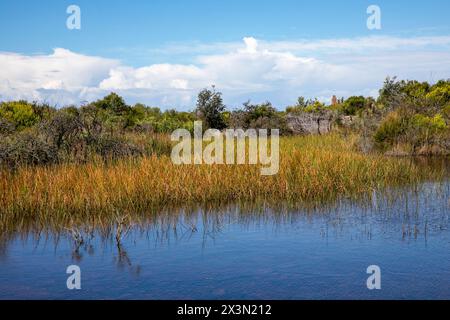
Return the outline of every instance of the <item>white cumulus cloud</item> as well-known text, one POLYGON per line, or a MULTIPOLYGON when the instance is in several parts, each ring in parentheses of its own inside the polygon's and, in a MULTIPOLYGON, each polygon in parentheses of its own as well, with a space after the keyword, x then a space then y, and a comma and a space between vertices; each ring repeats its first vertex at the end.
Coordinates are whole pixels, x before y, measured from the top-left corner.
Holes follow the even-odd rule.
POLYGON ((39 55, 29 56, 12 53, 0 53, 0 94, 1 99, 55 100, 53 102, 68 103, 76 103, 85 95, 89 96, 89 92, 97 86, 98 82, 108 76, 110 71, 121 64, 117 61, 98 57, 89 56, 78 54, 62 48, 56 48, 51 55, 39 55))
POLYGON ((212 50, 214 44, 200 46, 207 49, 205 53, 194 46, 192 50, 197 55, 191 64, 153 64, 141 67, 132 67, 115 60, 79 54, 66 49, 57 48, 50 55, 25 55, 14 53, 0 53, 0 96, 2 100, 17 99, 40 100, 62 105, 94 100, 112 91, 116 91, 131 102, 141 102, 164 107, 187 108, 194 106, 197 91, 214 84, 223 92, 226 103, 235 106, 248 99, 259 101, 267 99, 282 107, 295 101, 298 95, 327 99, 333 94, 344 96, 355 94, 375 95, 387 75, 431 81, 450 77, 450 36, 419 38, 370 37, 364 38, 274 42, 258 40, 252 37, 245 37, 240 45, 230 44, 212 50))

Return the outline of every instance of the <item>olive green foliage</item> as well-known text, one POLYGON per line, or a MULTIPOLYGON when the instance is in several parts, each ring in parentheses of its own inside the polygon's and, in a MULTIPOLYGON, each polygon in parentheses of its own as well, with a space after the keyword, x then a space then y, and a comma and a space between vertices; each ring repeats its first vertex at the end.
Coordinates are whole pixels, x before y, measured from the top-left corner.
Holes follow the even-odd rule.
POLYGON ((403 106, 407 105, 415 111, 435 113, 450 103, 450 80, 441 80, 432 85, 426 82, 419 82, 415 80, 403 80, 397 81, 395 77, 386 79, 383 87, 379 92, 378 103, 391 110, 403 106))
POLYGON ((198 95, 196 112, 198 116, 202 119, 206 128, 212 128, 221 130, 226 128, 226 124, 225 120, 222 115, 225 110, 225 106, 223 103, 222 94, 215 91, 215 87, 213 86, 212 90, 207 89, 203 89, 198 95))
POLYGON ((159 109, 142 106, 131 107, 126 105, 123 99, 116 94, 112 93, 104 98, 79 108, 69 107, 58 109, 44 105, 30 104, 22 101, 2 103, 0 117, 0 166, 16 167, 23 164, 30 165, 36 165, 66 162, 84 162, 98 158, 105 160, 112 160, 124 157, 157 154, 170 154, 171 142, 166 136, 159 135, 159 131, 164 132, 177 128, 182 121, 187 122, 190 117, 186 114, 169 111, 161 113, 159 109), (145 138, 137 138, 142 130, 141 123, 153 119, 154 114, 157 118, 153 123, 158 124, 149 128, 145 138))
POLYGON ((38 116, 34 113, 33 106, 25 101, 15 101, 11 102, 4 102, 0 104, 0 117, 6 125, 8 123, 12 126, 18 130, 33 126, 38 120, 38 116))
POLYGON ((448 131, 448 127, 442 115, 437 113, 435 116, 431 117, 420 114, 417 114, 412 117, 411 122, 409 129, 410 130, 409 134, 413 148, 417 148, 422 146, 433 145, 433 144, 440 145, 446 137, 446 132, 448 131))
POLYGON ((387 115, 378 127, 374 135, 374 139, 378 146, 385 150, 400 144, 407 145, 412 149, 411 152, 416 153, 421 150, 434 146, 443 153, 448 153, 449 140, 450 84, 450 80, 442 80, 433 85, 424 82, 412 81, 398 81, 388 78, 385 82, 384 86, 380 91, 378 102, 384 109, 387 115))
POLYGON ((13 135, 9 135, 3 138, 0 143, 0 165, 10 167, 12 168, 22 164, 31 165, 40 165, 56 163, 58 159, 58 151, 55 145, 48 141, 47 137, 36 130, 26 130, 24 131, 19 131, 13 135))
POLYGON ((111 93, 103 98, 80 107, 70 106, 59 109, 45 104, 31 103, 24 101, 0 102, 0 165, 14 167, 23 164, 39 165, 66 162, 85 162, 95 159, 112 160, 124 157, 158 154, 170 154, 172 145, 168 135, 176 129, 183 128, 192 132, 194 120, 201 119, 205 128, 279 129, 282 135, 292 134, 287 123, 287 114, 316 113, 335 122, 337 128, 346 134, 350 131, 356 131, 365 143, 360 150, 369 151, 375 147, 383 151, 394 149, 400 145, 405 146, 414 154, 435 152, 450 153, 450 80, 442 80, 432 85, 426 82, 408 81, 387 77, 376 101, 372 97, 355 96, 340 100, 334 106, 328 106, 316 99, 299 98, 294 106, 287 107, 285 112, 280 112, 269 102, 254 104, 249 101, 237 110, 227 112, 220 91, 205 89, 199 93, 195 112, 181 112, 171 109, 165 111, 139 103, 129 106, 117 93, 111 93))
POLYGON ((176 129, 181 128, 187 129, 191 131, 193 130, 193 123, 196 119, 195 114, 191 112, 179 112, 173 109, 167 110, 163 112, 157 107, 148 107, 142 104, 138 103, 131 108, 130 122, 134 130, 140 132, 170 133, 176 129))
POLYGON ((442 109, 442 114, 447 123, 450 123, 450 104, 446 106, 442 109))
POLYGON ((430 89, 426 94, 426 99, 435 104, 446 107, 450 106, 450 80, 445 81, 441 80, 434 85, 430 89))
POLYGON ((101 109, 110 111, 117 115, 121 114, 125 114, 129 111, 130 107, 126 104, 122 97, 121 97, 115 93, 112 93, 100 100, 98 100, 92 103, 92 105, 96 107, 101 109))
POLYGON ((290 134, 291 132, 288 127, 284 113, 276 110, 269 101, 261 104, 252 104, 249 100, 243 104, 243 108, 232 112, 229 116, 230 117, 229 126, 235 128, 250 129, 248 128, 259 129, 279 129, 282 135, 290 134))
POLYGON ((400 136, 406 132, 408 125, 408 121, 397 114, 399 113, 392 112, 385 118, 378 128, 374 135, 374 140, 379 144, 390 145, 395 142, 395 138, 400 136))
POLYGON ((302 96, 298 98, 296 105, 292 106, 288 106, 286 109, 286 113, 291 113, 296 114, 305 112, 312 113, 319 113, 324 111, 328 109, 325 105, 316 99, 307 99, 307 100, 303 97, 302 96))
POLYGON ((342 107, 342 111, 347 115, 354 115, 358 114, 365 108, 366 104, 366 100, 367 99, 362 96, 353 96, 349 98, 343 103, 342 107))
POLYGON ((400 145, 406 146, 410 153, 420 153, 424 150, 432 149, 441 153, 449 153, 450 97, 450 80, 441 80, 434 84, 412 80, 399 80, 388 77, 379 91, 379 96, 377 100, 371 97, 357 96, 352 96, 345 99, 339 99, 335 105, 327 106, 315 99, 306 99, 300 96, 295 105, 287 107, 286 113, 290 114, 315 113, 331 119, 335 124, 334 128, 338 128, 342 133, 355 132, 359 134, 361 138, 360 148, 366 152, 372 150, 374 146, 383 151, 387 151, 400 145))

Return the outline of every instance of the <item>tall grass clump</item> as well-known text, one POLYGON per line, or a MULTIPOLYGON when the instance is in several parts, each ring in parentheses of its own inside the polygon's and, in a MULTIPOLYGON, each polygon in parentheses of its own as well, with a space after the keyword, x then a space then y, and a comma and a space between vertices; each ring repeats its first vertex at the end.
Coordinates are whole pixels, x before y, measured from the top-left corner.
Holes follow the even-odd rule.
POLYGON ((90 217, 100 214, 112 214, 118 211, 135 212, 145 212, 150 209, 193 204, 262 201, 274 203, 284 201, 294 203, 313 201, 321 202, 342 197, 349 197, 386 187, 415 183, 431 178, 436 178, 442 173, 435 170, 422 170, 410 160, 384 157, 379 155, 363 155, 352 149, 352 143, 335 134, 323 136, 289 137, 280 138, 280 172, 273 176, 261 176, 258 165, 174 165, 169 157, 163 152, 140 158, 125 158, 113 162, 93 161, 84 164, 66 163, 50 166, 22 166, 14 170, 0 170, 0 214, 4 217, 15 217, 44 218, 48 216, 75 217, 90 217))

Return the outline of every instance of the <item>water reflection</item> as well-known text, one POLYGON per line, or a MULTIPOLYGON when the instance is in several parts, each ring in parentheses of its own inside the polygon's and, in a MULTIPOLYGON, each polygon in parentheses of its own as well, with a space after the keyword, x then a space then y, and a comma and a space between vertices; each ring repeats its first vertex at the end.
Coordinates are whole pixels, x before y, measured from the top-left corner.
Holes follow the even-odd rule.
POLYGON ((74 224, 70 219, 62 225, 60 219, 57 224, 44 225, 38 222, 21 220, 18 225, 3 225, 0 240, 0 255, 4 260, 7 255, 8 243, 20 240, 24 243, 31 241, 38 247, 42 243, 48 244, 49 239, 53 240, 55 250, 61 241, 67 241, 71 245, 73 261, 80 262, 85 254, 91 256, 95 254, 95 245, 115 247, 117 265, 123 267, 132 265, 124 244, 132 244, 144 239, 155 246, 163 247, 182 242, 188 242, 194 237, 204 247, 207 242, 212 242, 223 233, 229 232, 230 226, 238 226, 242 230, 253 228, 271 229, 274 233, 297 230, 307 224, 321 224, 320 233, 322 237, 349 235, 351 239, 371 239, 375 231, 382 234, 397 234, 404 240, 409 240, 422 238, 426 241, 429 234, 447 231, 449 226, 450 190, 450 183, 446 181, 425 183, 411 188, 394 188, 364 196, 359 199, 341 199, 331 204, 323 205, 292 206, 285 204, 273 205, 263 204, 236 204, 223 207, 203 207, 174 211, 167 210, 147 215, 121 215, 117 212, 112 219, 99 220, 80 225, 74 224))
MULTIPOLYGON (((342 274, 351 279, 356 268, 362 269, 368 258, 378 259, 393 270, 406 270, 390 275, 392 283, 403 281, 405 271, 415 275, 414 287, 410 288, 410 298, 450 297, 450 290, 435 279, 428 279, 431 273, 442 281, 450 280, 450 233, 449 229, 450 209, 450 181, 425 183, 409 188, 394 188, 365 195, 357 199, 342 199, 326 204, 235 204, 221 207, 207 206, 174 211, 166 210, 146 213, 123 214, 115 213, 114 218, 96 219, 83 223, 59 219, 53 223, 23 219, 14 223, 2 223, 0 241, 0 298, 19 297, 71 298, 65 290, 53 283, 53 275, 68 264, 81 265, 85 274, 99 269, 102 275, 92 273, 90 280, 96 287, 81 293, 84 298, 324 298, 370 297, 351 282, 343 282, 342 274), (24 284, 17 273, 20 269, 25 274, 42 266, 51 271, 45 275, 30 274, 31 283, 24 284), (107 279, 117 284, 120 289, 109 290, 107 279), (294 287, 291 282, 308 283, 305 288, 294 287), (51 292, 37 294, 44 284, 51 292), (265 283, 264 290, 254 287, 255 282, 265 283), (312 290, 314 286, 324 291, 321 295, 312 290), (344 291, 333 291, 336 286, 344 291), (152 293, 145 292, 151 287, 152 293)), ((398 286, 378 297, 395 298, 402 294, 398 286)))

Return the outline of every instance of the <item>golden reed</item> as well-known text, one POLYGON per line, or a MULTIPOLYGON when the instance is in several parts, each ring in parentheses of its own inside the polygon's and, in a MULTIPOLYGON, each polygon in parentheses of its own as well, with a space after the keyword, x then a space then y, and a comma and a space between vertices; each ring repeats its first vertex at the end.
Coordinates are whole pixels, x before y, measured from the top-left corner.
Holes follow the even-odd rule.
POLYGON ((419 169, 410 159, 389 158, 379 155, 364 155, 352 149, 354 137, 344 139, 336 134, 322 136, 286 137, 280 138, 280 168, 278 174, 271 176, 261 176, 258 165, 174 165, 169 156, 154 156, 137 159, 124 159, 111 164, 97 161, 86 164, 67 164, 45 167, 22 167, 15 171, 0 170, 0 214, 18 217, 44 217, 48 215, 84 215, 122 211, 144 212, 148 209, 169 206, 182 206, 186 204, 243 201, 294 202, 320 201, 343 196, 351 196, 389 186, 413 183, 431 177, 437 173, 419 169))

